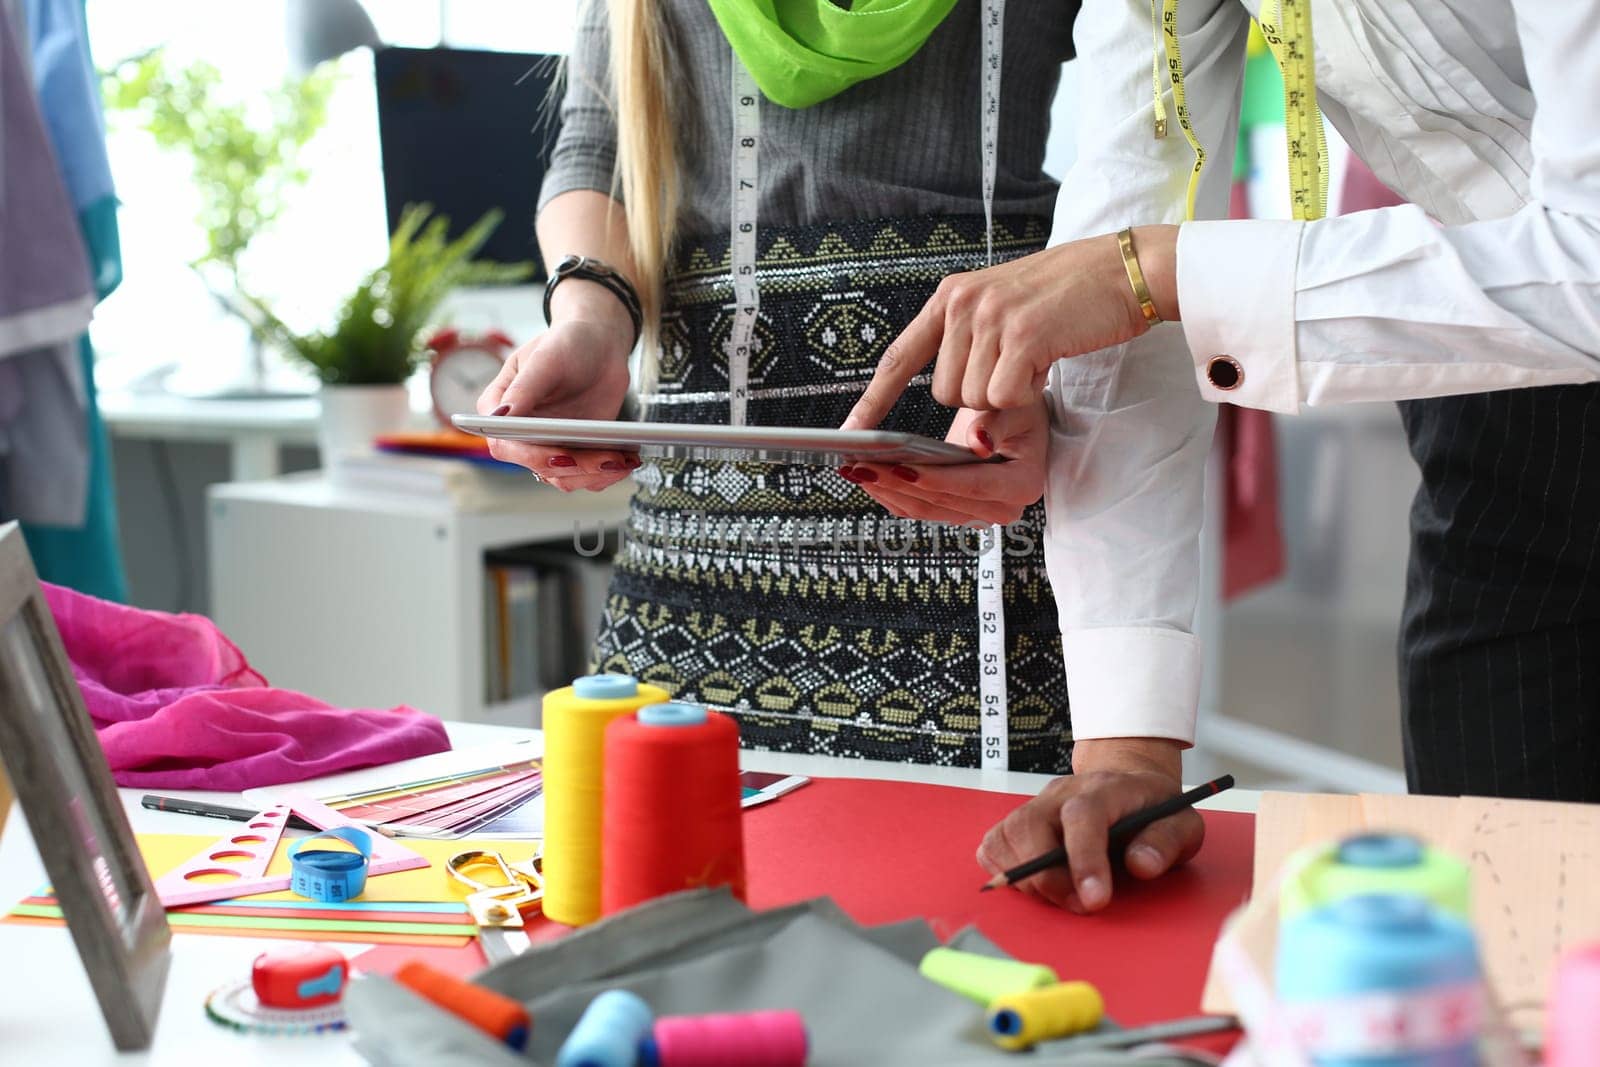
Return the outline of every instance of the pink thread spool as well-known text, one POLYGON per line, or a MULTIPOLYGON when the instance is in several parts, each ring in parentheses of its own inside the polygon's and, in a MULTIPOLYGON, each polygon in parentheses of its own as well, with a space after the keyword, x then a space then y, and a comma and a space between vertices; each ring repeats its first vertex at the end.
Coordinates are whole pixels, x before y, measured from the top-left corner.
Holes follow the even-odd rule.
POLYGON ((1558 965, 1546 1026, 1546 1067, 1593 1067, 1600 1062, 1600 942, 1569 951, 1558 965))
POLYGON ((793 1011, 764 1011, 739 1014, 716 1014, 657 1018, 651 1035, 640 1044, 640 1067, 804 1067, 808 1052, 808 1039, 802 1015, 793 1011))

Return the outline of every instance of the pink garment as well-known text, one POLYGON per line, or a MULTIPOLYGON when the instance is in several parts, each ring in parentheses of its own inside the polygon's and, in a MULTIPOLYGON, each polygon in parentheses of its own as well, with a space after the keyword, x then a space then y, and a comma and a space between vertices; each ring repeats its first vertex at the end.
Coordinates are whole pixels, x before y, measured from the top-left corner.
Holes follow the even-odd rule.
POLYGON ((210 620, 197 616, 144 611, 93 598, 62 587, 41 584, 115 780, 122 786, 235 791, 307 779, 348 769, 381 764, 446 750, 451 747, 440 720, 406 706, 387 710, 344 710, 295 692, 272 688, 210 620))

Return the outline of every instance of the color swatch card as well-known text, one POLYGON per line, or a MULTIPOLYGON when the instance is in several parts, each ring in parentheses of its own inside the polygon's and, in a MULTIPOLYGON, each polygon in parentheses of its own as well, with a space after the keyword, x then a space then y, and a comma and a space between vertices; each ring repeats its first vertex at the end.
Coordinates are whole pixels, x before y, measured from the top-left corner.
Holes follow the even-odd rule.
MULTIPOLYGON (((540 838, 543 824, 543 778, 538 740, 506 743, 434 754, 426 757, 295 784, 291 791, 312 796, 347 818, 384 827, 396 836, 456 840, 467 836, 527 840, 540 838)), ((278 801, 289 786, 245 791, 246 801, 267 807, 278 801)))

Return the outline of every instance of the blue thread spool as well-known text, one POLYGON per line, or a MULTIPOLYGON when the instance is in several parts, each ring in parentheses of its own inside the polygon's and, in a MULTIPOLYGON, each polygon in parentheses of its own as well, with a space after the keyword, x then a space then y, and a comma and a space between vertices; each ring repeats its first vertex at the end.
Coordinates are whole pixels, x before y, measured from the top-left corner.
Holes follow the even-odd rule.
POLYGON ((707 720, 707 710, 704 706, 682 702, 669 702, 642 707, 637 714, 638 721, 643 725, 658 726, 690 726, 704 724, 707 720))
MULTIPOLYGON (((1421 898, 1389 894, 1371 894, 1350 897, 1303 913, 1283 924, 1279 934, 1276 967, 1277 994, 1286 1009, 1323 1007, 1337 1017, 1337 1002, 1361 995, 1381 992, 1413 996, 1481 982, 1481 970, 1473 932, 1465 923, 1421 898)), ((1397 1054, 1347 1051, 1352 1035, 1332 1025, 1319 1044, 1306 1050, 1317 1067, 1477 1067, 1476 1032, 1457 1037, 1446 1044, 1415 1048, 1397 1054)))
POLYGON ((633 676, 618 674, 599 674, 580 677, 574 680, 572 684, 573 694, 581 700, 609 700, 624 699, 638 695, 639 683, 633 676))
POLYGON ((607 990, 592 1000, 558 1052, 555 1067, 634 1067, 641 1041, 651 1032, 653 1013, 647 1004, 635 994, 624 990, 607 990))

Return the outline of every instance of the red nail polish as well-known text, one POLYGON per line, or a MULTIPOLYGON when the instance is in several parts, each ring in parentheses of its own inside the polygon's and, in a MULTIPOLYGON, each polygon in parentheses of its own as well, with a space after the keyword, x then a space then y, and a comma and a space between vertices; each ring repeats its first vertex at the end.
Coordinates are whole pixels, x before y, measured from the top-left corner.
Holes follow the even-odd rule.
POLYGON ((492 415, 497 417, 507 415, 511 410, 511 405, 507 404, 502 404, 493 411, 492 415))
POLYGON ((630 470, 639 468, 642 464, 640 458, 634 455, 628 455, 624 457, 624 464, 630 470))
POLYGON ((849 466, 839 467, 837 471, 838 475, 848 481, 854 481, 853 468, 849 466))
POLYGON ((614 460, 604 460, 600 466, 601 470, 606 471, 619 471, 625 469, 623 464, 614 460))
POLYGON ((878 481, 878 477, 877 473, 869 468, 862 467, 852 468, 855 479, 859 483, 874 483, 878 481))
POLYGON ((565 468, 576 466, 576 462, 573 457, 565 455, 558 455, 551 458, 548 462, 550 467, 565 468))
POLYGON ((898 465, 891 467, 892 473, 901 479, 910 483, 914 483, 918 481, 919 477, 918 473, 913 469, 903 466, 898 465))
POLYGON ((994 450, 994 443, 989 433, 985 430, 981 428, 976 431, 976 436, 981 445, 987 450, 991 452, 994 450))

